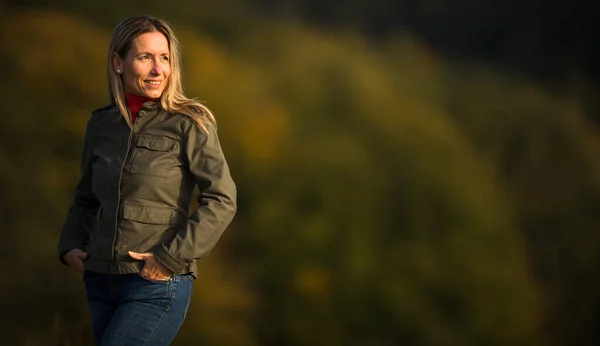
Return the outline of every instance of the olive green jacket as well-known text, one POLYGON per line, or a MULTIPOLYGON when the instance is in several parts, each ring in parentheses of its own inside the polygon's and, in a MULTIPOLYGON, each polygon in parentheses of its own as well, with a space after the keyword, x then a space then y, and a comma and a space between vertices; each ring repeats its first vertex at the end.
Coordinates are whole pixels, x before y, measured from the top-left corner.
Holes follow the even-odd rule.
POLYGON ((86 129, 82 159, 81 177, 61 232, 58 249, 60 258, 71 249, 77 248, 86 251, 89 257, 85 262, 85 269, 102 273, 121 274, 140 272, 141 263, 128 255, 128 251, 154 253, 157 260, 175 273, 196 273, 196 260, 209 254, 236 213, 236 189, 220 146, 215 127, 206 123, 208 133, 204 131, 190 118, 184 115, 174 115, 162 110, 159 103, 148 102, 140 111, 132 128, 125 121, 114 104, 93 112, 86 129), (189 213, 195 186, 199 186, 198 209, 189 213))

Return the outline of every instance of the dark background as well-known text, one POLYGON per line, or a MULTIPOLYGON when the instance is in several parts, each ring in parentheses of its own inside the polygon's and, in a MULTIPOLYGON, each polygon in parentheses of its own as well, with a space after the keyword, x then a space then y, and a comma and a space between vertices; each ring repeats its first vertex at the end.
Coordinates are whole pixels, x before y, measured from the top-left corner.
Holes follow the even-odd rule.
POLYGON ((0 303, 3 309, 1 344, 12 345, 91 345, 91 329, 80 278, 57 261, 56 240, 78 177, 83 130, 91 111, 106 105, 106 52, 111 29, 126 16, 143 13, 168 19, 183 44, 185 88, 188 96, 199 97, 217 116, 221 141, 239 189, 239 213, 213 253, 201 261, 190 313, 174 345, 541 345, 571 346, 600 344, 600 255, 600 145, 598 85, 600 79, 597 13, 591 3, 580 1, 355 1, 190 1, 53 1, 0 1, 0 93, 4 101, 0 121, 0 219, 3 225, 0 258, 5 278, 0 303))

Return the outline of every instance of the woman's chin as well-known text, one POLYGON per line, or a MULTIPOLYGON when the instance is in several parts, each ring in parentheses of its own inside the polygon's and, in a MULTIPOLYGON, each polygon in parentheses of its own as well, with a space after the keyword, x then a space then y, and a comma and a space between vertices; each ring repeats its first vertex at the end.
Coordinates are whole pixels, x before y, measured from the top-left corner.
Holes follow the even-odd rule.
POLYGON ((147 98, 157 99, 160 98, 161 94, 162 94, 162 90, 158 91, 147 91, 143 93, 143 96, 147 98))

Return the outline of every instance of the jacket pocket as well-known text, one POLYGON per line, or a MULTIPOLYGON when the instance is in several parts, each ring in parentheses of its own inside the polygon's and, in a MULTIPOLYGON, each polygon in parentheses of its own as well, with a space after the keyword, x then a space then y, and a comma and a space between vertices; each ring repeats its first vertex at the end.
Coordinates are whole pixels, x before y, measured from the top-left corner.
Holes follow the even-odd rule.
POLYGON ((177 224, 177 211, 175 208, 164 206, 156 206, 130 202, 125 202, 123 208, 123 219, 147 224, 166 225, 177 224))
POLYGON ((154 248, 173 238, 177 230, 178 215, 176 209, 168 206, 151 205, 133 202, 125 202, 123 205, 123 213, 121 225, 121 232, 120 243, 117 248, 118 254, 124 258, 130 258, 126 251, 145 252, 152 252, 154 248))
POLYGON ((159 177, 167 177, 169 172, 175 165, 176 147, 179 145, 177 141, 164 137, 145 135, 138 135, 135 140, 131 161, 129 168, 130 173, 147 175, 159 177))

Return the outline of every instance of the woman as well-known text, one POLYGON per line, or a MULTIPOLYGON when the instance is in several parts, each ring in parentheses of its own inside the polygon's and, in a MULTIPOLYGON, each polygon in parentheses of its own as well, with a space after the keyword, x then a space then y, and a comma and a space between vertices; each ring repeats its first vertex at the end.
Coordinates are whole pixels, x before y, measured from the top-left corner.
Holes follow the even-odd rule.
POLYGON ((190 303, 193 280, 196 275, 196 260, 209 254, 236 212, 236 189, 220 146, 212 113, 201 104, 182 95, 179 43, 166 21, 146 16, 137 16, 126 19, 117 26, 110 41, 108 60, 108 76, 111 105, 93 112, 86 129, 80 179, 60 235, 59 248, 61 262, 77 269, 83 274, 95 339, 99 345, 169 345, 183 321, 190 303), (195 185, 199 187, 198 207, 191 215, 189 210, 195 185))

